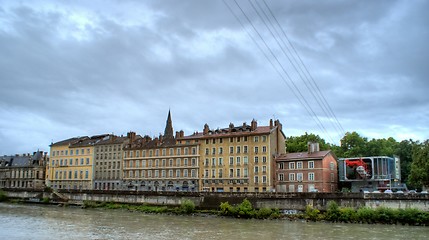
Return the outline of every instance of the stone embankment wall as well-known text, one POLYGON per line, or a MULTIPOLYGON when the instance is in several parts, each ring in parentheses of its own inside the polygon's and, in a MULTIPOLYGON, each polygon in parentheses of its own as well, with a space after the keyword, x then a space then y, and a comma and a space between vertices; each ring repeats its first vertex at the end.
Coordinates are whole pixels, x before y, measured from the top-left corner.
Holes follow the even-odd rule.
POLYGON ((320 210, 325 210, 329 201, 333 201, 337 202, 339 206, 358 208, 363 206, 374 208, 382 206, 395 209, 404 208, 414 208, 425 211, 429 211, 429 194, 394 194, 372 193, 213 193, 163 192, 116 191, 70 191, 60 190, 57 192, 46 192, 28 189, 24 190, 8 189, 3 189, 10 198, 22 199, 28 201, 37 201, 37 199, 49 198, 53 202, 66 202, 70 204, 81 204, 85 201, 112 202, 132 204, 143 204, 178 206, 183 200, 188 199, 194 202, 197 207, 204 209, 218 209, 221 202, 228 202, 231 204, 239 204, 245 199, 250 200, 255 208, 260 208, 264 207, 273 208, 277 208, 283 210, 305 210, 306 205, 310 205, 320 210))

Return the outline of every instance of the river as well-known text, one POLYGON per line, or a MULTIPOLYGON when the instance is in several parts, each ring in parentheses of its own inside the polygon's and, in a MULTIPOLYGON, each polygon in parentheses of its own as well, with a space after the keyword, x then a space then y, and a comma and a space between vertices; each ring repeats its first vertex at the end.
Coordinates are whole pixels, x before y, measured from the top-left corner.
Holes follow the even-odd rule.
POLYGON ((345 224, 280 220, 254 220, 234 219, 218 217, 154 215, 124 210, 84 209, 76 207, 64 207, 41 205, 0 203, 0 238, 9 240, 18 239, 58 239, 62 240, 71 239, 92 239, 96 240, 113 239, 148 239, 152 240, 163 239, 253 239, 261 240, 278 239, 354 239, 360 240, 369 239, 429 239, 429 227, 424 227, 389 225, 345 224))

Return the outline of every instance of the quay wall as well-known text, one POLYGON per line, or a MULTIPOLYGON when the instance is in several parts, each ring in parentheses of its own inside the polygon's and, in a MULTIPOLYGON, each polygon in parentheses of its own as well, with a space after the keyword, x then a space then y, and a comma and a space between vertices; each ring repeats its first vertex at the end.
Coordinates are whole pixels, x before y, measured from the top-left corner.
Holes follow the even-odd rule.
POLYGON ((155 205, 178 206, 186 199, 193 201, 198 208, 205 209, 218 209, 221 202, 228 202, 231 204, 239 204, 245 199, 249 200, 255 208, 277 208, 281 210, 303 211, 309 205, 320 210, 326 210, 329 201, 333 201, 337 202, 339 206, 356 208, 365 207, 376 208, 381 206, 395 209, 414 208, 425 211, 429 211, 429 194, 394 194, 372 193, 234 193, 200 192, 152 192, 130 191, 70 190, 47 191, 28 189, 3 189, 7 196, 10 198, 36 202, 47 198, 54 203, 64 203, 82 205, 84 201, 111 202, 131 204, 144 204, 155 205))

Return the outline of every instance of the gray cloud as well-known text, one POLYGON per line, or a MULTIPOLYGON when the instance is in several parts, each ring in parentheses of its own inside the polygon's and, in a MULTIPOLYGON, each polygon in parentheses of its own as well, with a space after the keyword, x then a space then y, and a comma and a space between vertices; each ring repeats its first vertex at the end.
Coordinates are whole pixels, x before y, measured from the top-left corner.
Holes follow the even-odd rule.
MULTIPOLYGON (((238 1, 287 70, 294 81, 332 136, 326 135, 302 107, 293 93, 278 75, 222 1, 144 1, 98 2, 77 1, 62 3, 43 1, 22 4, 11 0, 0 7, 0 114, 5 117, 0 121, 0 153, 7 154, 32 151, 37 147, 47 151, 50 140, 57 141, 73 136, 109 133, 123 134, 131 130, 144 134, 156 135, 163 131, 168 108, 172 110, 174 127, 189 134, 202 128, 205 122, 214 128, 225 127, 231 122, 238 124, 256 119, 266 125, 271 117, 279 118, 285 125, 285 134, 292 135, 314 132, 329 140, 338 141, 335 131, 318 106, 274 41, 247 1, 238 1)), ((357 131, 368 137, 427 138, 428 104, 428 69, 425 65, 428 56, 427 1, 379 1, 373 2, 351 1, 326 1, 318 3, 311 1, 268 1, 270 7, 298 51, 346 131, 357 131)), ((244 23, 244 19, 232 1, 228 3, 244 23)), ((246 29, 261 43, 247 22, 246 29)))

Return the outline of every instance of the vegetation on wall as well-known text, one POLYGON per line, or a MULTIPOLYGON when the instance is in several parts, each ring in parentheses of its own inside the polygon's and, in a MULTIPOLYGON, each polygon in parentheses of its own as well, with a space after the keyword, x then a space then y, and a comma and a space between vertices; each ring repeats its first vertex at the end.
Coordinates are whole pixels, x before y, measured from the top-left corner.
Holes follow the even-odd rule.
POLYGON ((379 207, 375 209, 364 207, 357 209, 347 207, 343 208, 339 207, 337 203, 333 201, 329 201, 326 212, 321 212, 308 205, 305 212, 301 217, 310 221, 319 221, 323 220, 333 222, 358 223, 367 223, 371 224, 375 223, 388 224, 399 224, 420 225, 429 226, 429 212, 421 211, 413 208, 399 209, 392 209, 384 207, 379 207))

